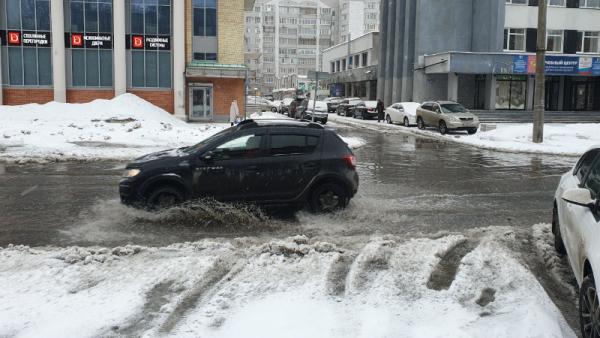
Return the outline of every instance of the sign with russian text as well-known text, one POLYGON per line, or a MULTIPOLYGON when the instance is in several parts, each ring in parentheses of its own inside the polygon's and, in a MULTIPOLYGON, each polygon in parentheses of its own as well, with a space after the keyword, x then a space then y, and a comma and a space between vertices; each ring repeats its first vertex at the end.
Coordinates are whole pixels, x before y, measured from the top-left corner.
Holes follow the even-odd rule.
POLYGON ((600 76, 600 58, 596 57, 594 57, 592 63, 592 75, 596 76, 600 76))
POLYGON ((527 55, 514 55, 513 58, 513 73, 516 74, 527 74, 528 70, 528 59, 527 55))
MULTIPOLYGON (((600 75, 600 58, 597 58, 585 56, 581 57, 575 56, 553 55, 546 55, 545 62, 545 71, 547 75, 600 75)), ((535 74, 536 70, 536 55, 513 55, 512 74, 535 74)))
POLYGON ((108 49, 112 49, 113 45, 113 39, 112 34, 104 33, 71 33, 69 39, 71 48, 83 48, 108 49))
POLYGON ((554 75, 560 75, 579 74, 579 58, 575 57, 559 56, 547 55, 545 61, 545 67, 546 73, 554 75))
POLYGON ((0 35, 1 35, 2 45, 15 46, 38 47, 51 47, 51 36, 50 32, 26 31, 14 31, 10 30, 8 31, 2 31, 0 35))
POLYGON ((170 40, 170 36, 160 35, 131 35, 128 39, 129 43, 127 46, 128 49, 139 49, 165 51, 169 51, 171 48, 170 40))

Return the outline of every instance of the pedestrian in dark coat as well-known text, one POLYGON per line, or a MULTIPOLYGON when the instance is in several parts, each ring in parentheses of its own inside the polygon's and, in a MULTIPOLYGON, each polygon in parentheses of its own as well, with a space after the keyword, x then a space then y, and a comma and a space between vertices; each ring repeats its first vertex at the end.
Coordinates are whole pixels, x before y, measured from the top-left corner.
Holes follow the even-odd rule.
POLYGON ((376 108, 378 116, 378 123, 380 123, 383 119, 384 121, 384 104, 382 100, 380 99, 378 99, 376 108))

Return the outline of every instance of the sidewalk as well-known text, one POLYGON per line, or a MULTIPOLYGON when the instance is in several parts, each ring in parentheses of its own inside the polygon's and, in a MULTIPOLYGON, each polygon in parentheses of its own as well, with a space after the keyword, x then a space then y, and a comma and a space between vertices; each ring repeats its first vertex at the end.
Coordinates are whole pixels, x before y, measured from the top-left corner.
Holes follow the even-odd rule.
POLYGON ((361 127, 373 130, 401 132, 448 142, 454 142, 484 149, 518 153, 538 153, 571 156, 579 156, 592 146, 600 144, 600 124, 568 124, 546 123, 545 128, 545 139, 543 144, 536 144, 531 141, 532 123, 505 123, 496 125, 497 129, 484 132, 480 131, 474 135, 469 135, 464 132, 456 132, 446 135, 441 135, 436 129, 430 128, 420 131, 416 126, 408 128, 398 125, 390 125, 372 120, 359 120, 331 114, 328 119, 332 122, 361 127))

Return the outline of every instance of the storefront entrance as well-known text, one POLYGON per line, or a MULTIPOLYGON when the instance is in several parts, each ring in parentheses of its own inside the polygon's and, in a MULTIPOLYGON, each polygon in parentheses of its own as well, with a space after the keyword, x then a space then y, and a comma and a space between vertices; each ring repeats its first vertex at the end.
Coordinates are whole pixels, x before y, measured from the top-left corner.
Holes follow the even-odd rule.
POLYGON ((496 96, 495 109, 502 110, 523 110, 526 108, 527 92, 527 83, 526 76, 514 75, 498 75, 496 81, 496 96))
POLYGON ((565 110, 584 111, 595 111, 600 110, 600 80, 596 77, 591 78, 581 77, 565 77, 565 110))
POLYGON ((209 85, 191 85, 189 89, 189 120, 212 120, 213 116, 213 87, 209 85))

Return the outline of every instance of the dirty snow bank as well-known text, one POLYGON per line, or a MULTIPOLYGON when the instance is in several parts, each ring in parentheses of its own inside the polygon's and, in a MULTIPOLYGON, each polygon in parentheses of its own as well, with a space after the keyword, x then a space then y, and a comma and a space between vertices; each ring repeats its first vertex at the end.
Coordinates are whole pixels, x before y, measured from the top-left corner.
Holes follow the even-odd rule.
POLYGON ((544 132, 545 136, 543 144, 536 144, 532 142, 532 124, 496 124, 497 129, 484 132, 480 131, 473 135, 468 135, 464 132, 454 132, 448 135, 442 135, 435 129, 420 130, 415 127, 407 128, 397 125, 380 124, 376 121, 351 119, 344 117, 333 116, 331 120, 340 123, 364 127, 375 130, 392 131, 392 130, 424 136, 446 141, 459 143, 485 149, 513 152, 536 153, 575 156, 579 156, 591 147, 600 143, 600 124, 546 124, 544 132))
POLYGON ((359 250, 355 251, 300 236, 258 244, 255 239, 236 239, 230 242, 203 241, 158 248, 127 246, 113 249, 97 248, 46 248, 10 247, 0 250, 0 336, 88 337, 94 336, 259 337, 575 337, 561 315, 532 274, 524 268, 508 249, 494 240, 498 236, 490 234, 465 255, 449 288, 436 291, 426 287, 429 277, 452 248, 467 240, 461 236, 449 236, 438 239, 416 239, 405 242, 391 237, 374 237, 359 250), (485 292, 487 301, 480 302, 485 292))
POLYGON ((114 159, 130 159, 154 151, 194 144, 225 128, 225 124, 188 124, 176 118, 162 109, 132 94, 125 94, 110 100, 97 100, 83 104, 67 104, 53 102, 41 105, 33 104, 18 106, 0 106, 0 159, 12 161, 25 160, 114 159))

